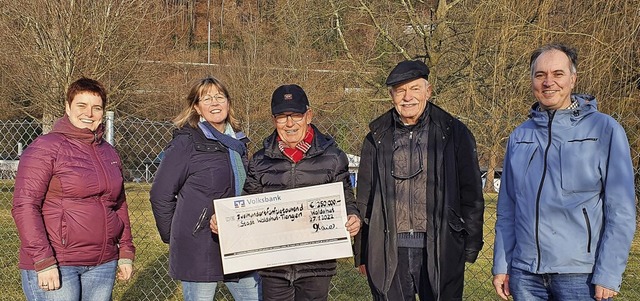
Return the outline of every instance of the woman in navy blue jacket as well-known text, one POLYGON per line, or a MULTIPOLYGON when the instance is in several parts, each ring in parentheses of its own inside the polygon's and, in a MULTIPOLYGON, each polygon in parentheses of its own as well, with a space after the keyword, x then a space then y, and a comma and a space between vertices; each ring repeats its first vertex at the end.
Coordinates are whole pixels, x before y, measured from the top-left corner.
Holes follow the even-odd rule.
POLYGON ((186 100, 185 108, 174 120, 176 127, 172 140, 164 151, 164 157, 160 165, 150 192, 151 203, 157 226, 162 240, 170 245, 169 276, 182 282, 184 300, 214 300, 217 281, 223 281, 236 300, 259 300, 261 292, 260 279, 257 273, 249 272, 233 275, 224 275, 221 260, 218 237, 208 230, 209 220, 213 212, 212 200, 240 195, 246 176, 247 154, 246 144, 248 140, 243 133, 238 131, 238 122, 235 118, 227 89, 220 81, 212 77, 208 77, 201 80, 193 86, 186 100))

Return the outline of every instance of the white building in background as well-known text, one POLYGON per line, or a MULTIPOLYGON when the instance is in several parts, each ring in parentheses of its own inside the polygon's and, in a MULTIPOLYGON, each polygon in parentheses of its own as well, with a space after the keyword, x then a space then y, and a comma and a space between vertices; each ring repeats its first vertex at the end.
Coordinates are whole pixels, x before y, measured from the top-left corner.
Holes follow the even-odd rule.
POLYGON ((352 154, 347 154, 348 159, 349 163, 349 170, 352 186, 352 187, 356 187, 357 185, 357 175, 360 162, 360 157, 352 154))

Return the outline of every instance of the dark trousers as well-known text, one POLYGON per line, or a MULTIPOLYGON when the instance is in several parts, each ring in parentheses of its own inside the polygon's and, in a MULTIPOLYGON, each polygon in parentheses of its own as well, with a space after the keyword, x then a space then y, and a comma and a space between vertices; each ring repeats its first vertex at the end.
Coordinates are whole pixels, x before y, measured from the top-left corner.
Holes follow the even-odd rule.
POLYGON ((326 301, 328 297, 331 276, 321 277, 317 276, 300 278, 292 282, 284 278, 270 277, 266 277, 262 276, 262 293, 263 301, 326 301))
POLYGON ((375 289, 369 281, 374 300, 379 301, 403 300, 408 301, 415 301, 417 293, 421 301, 436 301, 428 277, 425 248, 408 248, 398 247, 398 265, 389 290, 386 296, 377 294, 375 289))

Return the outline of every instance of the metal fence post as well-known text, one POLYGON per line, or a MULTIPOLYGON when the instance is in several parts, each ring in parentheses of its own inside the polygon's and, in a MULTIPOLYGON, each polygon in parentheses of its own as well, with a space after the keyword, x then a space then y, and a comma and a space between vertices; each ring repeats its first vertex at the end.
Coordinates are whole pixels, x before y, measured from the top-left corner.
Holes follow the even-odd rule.
POLYGON ((114 140, 114 112, 112 111, 108 111, 106 112, 105 123, 105 140, 110 144, 115 147, 114 140))

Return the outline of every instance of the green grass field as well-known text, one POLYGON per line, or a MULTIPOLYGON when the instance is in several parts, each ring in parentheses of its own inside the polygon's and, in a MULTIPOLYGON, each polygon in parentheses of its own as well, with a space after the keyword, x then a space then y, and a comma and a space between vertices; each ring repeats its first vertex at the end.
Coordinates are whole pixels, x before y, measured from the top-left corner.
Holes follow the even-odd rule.
MULTIPOLYGON (((149 300, 176 301, 182 299, 179 284, 167 276, 167 263, 168 247, 159 239, 148 199, 149 185, 132 183, 126 185, 135 245, 137 249, 137 257, 134 264, 135 272, 133 279, 125 283, 117 282, 114 293, 114 300, 149 300)), ((9 181, 0 182, 0 236, 1 240, 0 257, 0 280, 4 293, 0 295, 0 300, 24 300, 20 285, 19 271, 17 267, 17 256, 19 241, 10 212, 13 183, 9 181)), ((493 226, 495 222, 496 194, 485 195, 486 202, 485 223, 485 246, 476 263, 468 265, 465 277, 465 300, 499 300, 495 294, 491 282, 491 266, 493 235, 493 226)), ((351 259, 341 259, 339 263, 338 275, 333 278, 330 294, 330 300, 371 300, 366 279, 356 271, 351 259)), ((625 275, 621 293, 615 300, 640 300, 640 237, 636 234, 625 275)), ((223 286, 217 296, 216 300, 234 300, 223 286)))

